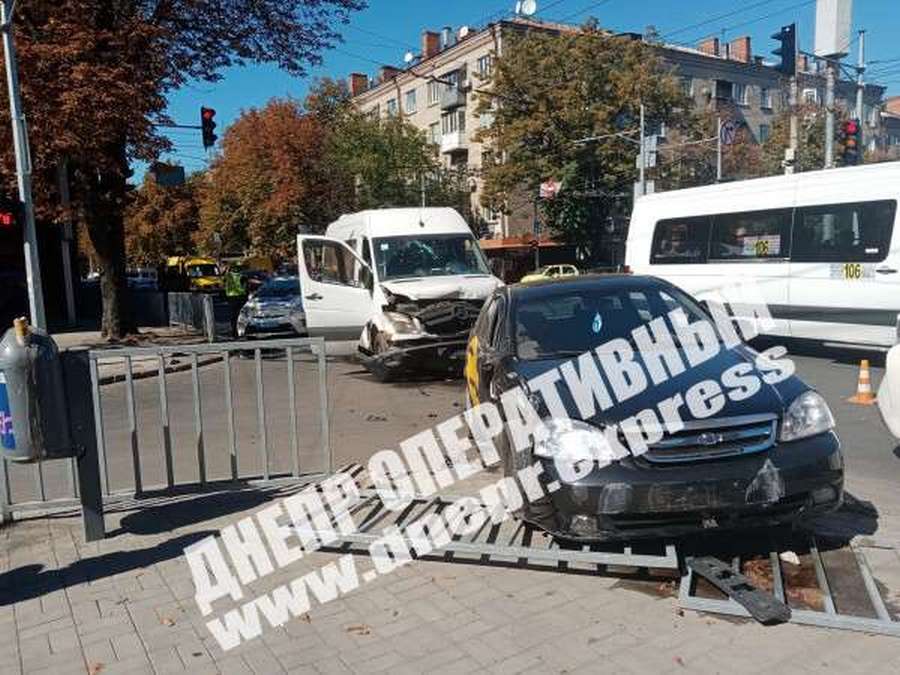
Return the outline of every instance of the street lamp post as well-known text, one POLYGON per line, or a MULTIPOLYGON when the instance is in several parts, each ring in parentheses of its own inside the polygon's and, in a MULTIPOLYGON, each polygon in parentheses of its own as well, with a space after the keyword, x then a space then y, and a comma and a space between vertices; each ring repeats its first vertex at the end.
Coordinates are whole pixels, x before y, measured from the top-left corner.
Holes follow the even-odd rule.
POLYGON ((15 51, 12 33, 12 20, 15 7, 15 0, 0 0, 0 33, 2 33, 8 88, 19 196, 24 216, 24 253, 29 305, 32 325, 46 330, 47 326, 44 306, 32 194, 31 164, 25 117, 22 108, 15 51))

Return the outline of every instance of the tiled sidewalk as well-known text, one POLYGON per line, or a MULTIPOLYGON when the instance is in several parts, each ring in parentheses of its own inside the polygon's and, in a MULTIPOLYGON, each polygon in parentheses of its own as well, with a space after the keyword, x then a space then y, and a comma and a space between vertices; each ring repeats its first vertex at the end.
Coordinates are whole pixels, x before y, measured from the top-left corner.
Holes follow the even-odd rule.
MULTIPOLYGON (((315 605, 307 614, 225 654, 208 631, 193 598, 194 588, 182 551, 187 544, 258 509, 260 500, 232 494, 209 509, 209 497, 193 497, 147 512, 109 514, 110 538, 99 544, 83 545, 77 517, 34 518, 0 530, 0 673, 205 673, 358 672, 427 673, 488 671, 497 673, 536 672, 806 672, 813 669, 843 672, 897 672, 900 667, 900 639, 788 625, 766 628, 754 623, 679 612, 674 599, 660 594, 655 584, 536 570, 417 561, 324 606, 315 605), (202 521, 203 513, 214 513, 219 517, 202 521)), ((250 586, 252 594, 262 593, 336 558, 332 553, 317 553, 250 586)))

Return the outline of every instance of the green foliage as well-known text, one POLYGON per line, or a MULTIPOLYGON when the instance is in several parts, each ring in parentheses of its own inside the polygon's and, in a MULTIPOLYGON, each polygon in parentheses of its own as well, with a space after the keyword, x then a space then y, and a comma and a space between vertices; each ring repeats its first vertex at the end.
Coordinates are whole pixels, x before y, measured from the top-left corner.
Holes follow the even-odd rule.
POLYGON ((637 146, 616 135, 590 142, 575 143, 580 139, 623 132, 636 141, 640 106, 643 101, 648 121, 676 126, 687 103, 676 80, 665 71, 651 48, 639 41, 609 35, 588 24, 580 33, 552 35, 541 32, 526 32, 506 40, 502 56, 497 59, 490 85, 493 90, 480 96, 478 112, 494 114, 494 124, 480 133, 481 140, 505 157, 503 162, 485 165, 485 202, 512 212, 531 202, 541 182, 553 177, 564 184, 558 199, 542 203, 542 215, 556 237, 590 248, 607 217, 626 209, 636 177, 635 160, 637 146))
MULTIPOLYGON (((825 109, 816 104, 809 103, 798 106, 798 157, 795 167, 797 172, 823 169, 824 165, 825 151, 825 109)), ((764 173, 769 176, 783 173, 782 163, 785 149, 789 146, 790 130, 790 111, 784 110, 773 122, 770 138, 763 146, 764 173)), ((838 109, 835 115, 835 161, 838 165, 841 150, 840 135, 841 124, 847 117, 845 111, 838 109)))

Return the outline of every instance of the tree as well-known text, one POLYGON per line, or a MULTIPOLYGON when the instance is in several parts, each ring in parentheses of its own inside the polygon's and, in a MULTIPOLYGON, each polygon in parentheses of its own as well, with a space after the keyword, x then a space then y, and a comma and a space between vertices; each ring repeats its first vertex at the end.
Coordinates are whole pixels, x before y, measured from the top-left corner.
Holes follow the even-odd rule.
POLYGON ((383 118, 362 113, 353 105, 345 84, 323 79, 314 87, 306 101, 307 109, 328 128, 327 158, 353 187, 352 200, 345 204, 351 210, 420 205, 423 182, 428 206, 463 206, 460 194, 465 188, 460 172, 448 170, 441 166, 434 147, 429 144, 423 132, 399 116, 383 118))
MULTIPOLYGON (((124 220, 131 160, 153 160, 169 143, 158 134, 153 121, 165 121, 166 95, 190 81, 217 81, 223 69, 249 62, 272 62, 294 75, 304 75, 308 65, 320 63, 320 53, 340 39, 334 27, 365 4, 363 0, 69 0, 33 0, 19 4, 14 24, 24 105, 29 122, 37 204, 42 219, 59 218, 54 169, 62 158, 68 158, 74 214, 85 224, 102 270, 103 334, 117 338, 133 326, 124 303, 124 220)), ((0 142, 11 150, 9 106, 0 104, 0 142)), ((3 155, 5 174, 12 175, 12 152, 3 155)))
MULTIPOLYGON (((798 147, 795 171, 799 172, 822 169, 824 165, 825 151, 825 109, 815 103, 805 103, 797 107, 798 125, 798 147)), ((783 110, 773 122, 770 137, 763 145, 762 154, 766 176, 783 173, 784 150, 789 147, 790 131, 790 110, 783 110)), ((835 115, 835 134, 834 143, 836 163, 841 151, 840 134, 841 123, 846 119, 846 112, 838 108, 835 115)))
POLYGON ((484 166, 485 203, 510 211, 524 208, 535 198, 540 183, 552 177, 562 182, 562 190, 556 198, 542 203, 543 217, 558 238, 590 248, 597 238, 597 225, 624 208, 636 177, 634 145, 613 134, 620 133, 635 141, 641 102, 651 123, 676 126, 687 103, 675 78, 665 71, 651 48, 640 41, 610 35, 589 22, 578 32, 555 35, 529 30, 504 41, 503 53, 497 60, 487 93, 479 95, 478 112, 492 114, 495 122, 479 136, 503 161, 484 166), (579 140, 601 136, 592 142, 579 140))
POLYGON ((298 227, 318 232, 339 213, 350 188, 325 155, 328 131, 316 117, 307 113, 299 101, 291 99, 272 99, 263 109, 246 111, 224 134, 221 153, 213 162, 208 173, 208 183, 202 193, 200 215, 201 226, 194 239, 205 251, 248 252, 282 258, 293 254, 298 227))
POLYGON ((166 256, 183 254, 191 250, 193 245, 192 235, 197 229, 199 220, 197 194, 204 177, 203 173, 190 176, 184 184, 176 186, 160 186, 149 172, 145 177, 141 187, 131 193, 130 200, 125 212, 125 245, 128 262, 133 264, 154 266, 160 264, 166 256))
MULTIPOLYGON (((717 149, 718 119, 739 119, 739 115, 730 115, 728 110, 697 110, 687 113, 680 127, 672 129, 659 147, 660 158, 655 174, 658 190, 681 189, 712 184, 717 180, 717 149)), ((738 123, 733 142, 722 146, 722 172, 724 181, 734 181, 766 175, 766 169, 762 157, 762 148, 753 137, 746 123, 738 123)))

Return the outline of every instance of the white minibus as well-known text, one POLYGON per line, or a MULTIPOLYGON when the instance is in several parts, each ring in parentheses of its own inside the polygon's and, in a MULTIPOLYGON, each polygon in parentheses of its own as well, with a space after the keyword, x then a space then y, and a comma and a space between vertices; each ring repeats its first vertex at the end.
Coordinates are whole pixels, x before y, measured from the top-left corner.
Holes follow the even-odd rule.
POLYGON ((900 188, 900 161, 741 181, 654 194, 637 199, 631 218, 625 261, 634 273, 654 275, 672 282, 701 299, 744 278, 755 281, 775 321, 771 334, 831 342, 886 346, 895 344, 900 303, 900 228, 897 223, 900 188))
POLYGON ((381 379, 387 379, 410 366, 416 369, 430 365, 461 369, 469 331, 483 303, 501 282, 490 273, 488 262, 466 221, 452 208, 427 207, 383 209, 347 214, 328 226, 326 236, 298 235, 298 270, 303 291, 302 298, 309 334, 335 338, 358 338, 365 364, 381 379))

